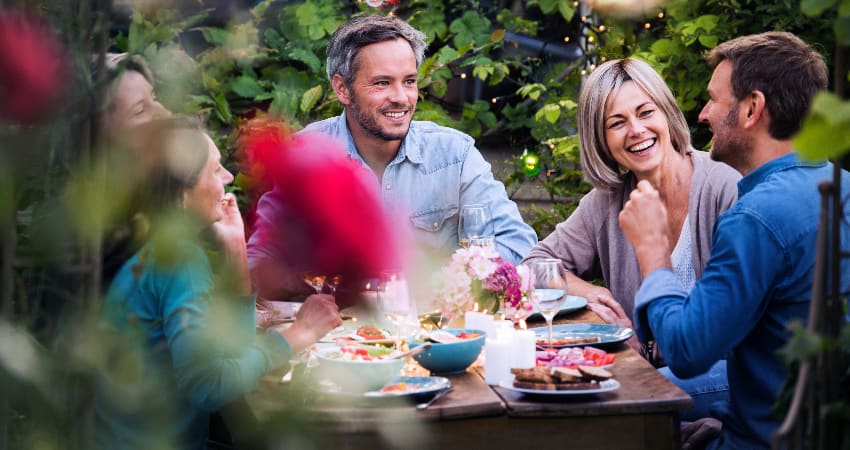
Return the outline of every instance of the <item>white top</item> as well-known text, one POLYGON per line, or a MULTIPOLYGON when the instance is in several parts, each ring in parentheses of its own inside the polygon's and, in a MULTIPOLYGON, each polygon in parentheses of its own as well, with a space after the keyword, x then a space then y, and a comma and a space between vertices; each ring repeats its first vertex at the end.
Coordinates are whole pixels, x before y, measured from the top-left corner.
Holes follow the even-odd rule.
POLYGON ((696 277, 692 261, 691 240, 691 236, 688 216, 686 216, 679 238, 671 254, 671 261, 675 275, 683 289, 690 291, 696 282, 696 277))

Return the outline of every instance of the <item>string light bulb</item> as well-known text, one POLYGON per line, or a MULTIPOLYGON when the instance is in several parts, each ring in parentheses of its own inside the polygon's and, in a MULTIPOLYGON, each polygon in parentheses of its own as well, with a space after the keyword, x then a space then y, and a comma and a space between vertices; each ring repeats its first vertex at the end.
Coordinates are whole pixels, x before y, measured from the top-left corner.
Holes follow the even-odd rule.
POLYGON ((605 32, 606 28, 607 27, 603 24, 602 24, 598 26, 598 31, 601 32, 605 32))
POLYGON ((587 21, 587 17, 585 16, 581 16, 581 22, 585 22, 587 21))
POLYGON ((460 76, 461 79, 465 79, 467 77, 466 73, 461 73, 460 76))
POLYGON ((566 43, 570 42, 570 38, 571 37, 567 36, 565 37, 564 38, 564 42, 566 43))
POLYGON ((644 28, 648 30, 649 29, 651 28, 651 24, 649 22, 645 22, 647 23, 644 23, 644 28))
POLYGON ((573 1, 572 3, 572 7, 574 8, 578 7, 579 2, 577 1, 573 1))
POLYGON ((660 11, 657 16, 659 19, 663 19, 665 15, 663 11, 660 11))
POLYGON ((607 57, 603 56, 600 57, 601 62, 605 62, 607 59, 607 57))
POLYGON ((581 73, 582 76, 585 76, 587 73, 588 72, 584 69, 582 69, 580 73, 581 73))
POLYGON ((595 40, 594 36, 590 35, 592 36, 588 36, 588 38, 587 38, 589 43, 593 43, 595 40))
POLYGON ((496 97, 494 97, 491 99, 491 103, 496 104, 498 100, 496 97))

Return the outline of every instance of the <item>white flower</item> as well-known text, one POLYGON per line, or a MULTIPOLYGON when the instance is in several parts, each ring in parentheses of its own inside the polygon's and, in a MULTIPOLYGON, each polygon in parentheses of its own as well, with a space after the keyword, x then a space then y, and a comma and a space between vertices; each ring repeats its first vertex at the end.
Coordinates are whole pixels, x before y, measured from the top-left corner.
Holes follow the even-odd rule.
POLYGON ((371 6, 370 7, 376 8, 381 7, 384 1, 382 0, 366 0, 367 5, 371 6))

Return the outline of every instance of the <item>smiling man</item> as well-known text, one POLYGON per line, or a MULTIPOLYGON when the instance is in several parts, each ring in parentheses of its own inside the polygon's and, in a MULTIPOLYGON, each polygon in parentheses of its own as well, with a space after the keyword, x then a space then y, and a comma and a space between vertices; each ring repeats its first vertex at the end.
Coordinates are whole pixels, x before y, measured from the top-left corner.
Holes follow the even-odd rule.
MULTIPOLYGON (((644 279, 635 297, 634 321, 641 340, 655 339, 673 373, 683 378, 699 374, 721 358, 728 357, 729 401, 714 403, 711 414, 722 422, 722 434, 708 445, 710 449, 767 449, 779 422, 772 410, 788 374, 777 352, 790 340, 788 325, 793 321, 807 321, 815 266, 818 223, 819 183, 832 178, 833 168, 830 163, 801 161, 794 151, 792 137, 799 131, 814 94, 827 87, 827 68, 822 57, 799 38, 785 32, 770 32, 738 38, 721 44, 709 53, 709 61, 715 68, 708 86, 709 100, 700 114, 700 120, 709 124, 713 133, 711 158, 729 164, 744 176, 738 183, 738 201, 719 218, 714 227, 711 255, 702 277, 689 292, 678 285, 670 263, 670 240, 666 231, 667 210, 659 200, 658 192, 647 182, 640 181, 619 217, 621 228, 634 247, 644 279)), ((850 269, 845 258, 840 283, 842 293, 850 289, 850 269)), ((850 175, 842 170, 840 198, 850 197, 850 175)), ((841 249, 850 248, 850 230, 844 220, 841 231, 841 249)))
MULTIPOLYGON (((522 219, 515 203, 510 200, 502 183, 494 179, 490 166, 475 147, 473 138, 458 131, 429 122, 413 120, 419 95, 418 72, 426 48, 425 35, 395 16, 359 16, 341 25, 330 39, 327 52, 327 73, 336 95, 346 111, 341 115, 312 124, 299 133, 323 133, 341 142, 349 156, 370 171, 380 189, 383 203, 394 216, 401 215, 405 226, 412 229, 412 236, 419 248, 446 255, 458 248, 458 217, 462 206, 472 204, 488 204, 491 210, 497 248, 503 258, 517 263, 537 241, 536 234, 522 219)), ((272 227, 280 204, 273 191, 261 198, 257 212, 257 228, 272 227)), ((276 258, 274 250, 266 247, 252 236, 249 248, 253 268, 265 260, 276 258)))

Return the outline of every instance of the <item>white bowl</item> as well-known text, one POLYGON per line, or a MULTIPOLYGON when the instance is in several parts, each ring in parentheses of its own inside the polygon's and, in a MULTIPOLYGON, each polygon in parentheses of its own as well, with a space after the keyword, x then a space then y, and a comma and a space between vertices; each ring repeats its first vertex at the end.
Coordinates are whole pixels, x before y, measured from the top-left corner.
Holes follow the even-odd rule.
POLYGON ((331 355, 340 353, 339 347, 318 349, 315 353, 320 364, 312 370, 317 382, 326 381, 332 382, 341 392, 360 393, 379 389, 393 378, 399 376, 405 363, 405 358, 384 359, 368 361, 348 360, 331 357, 331 355))

